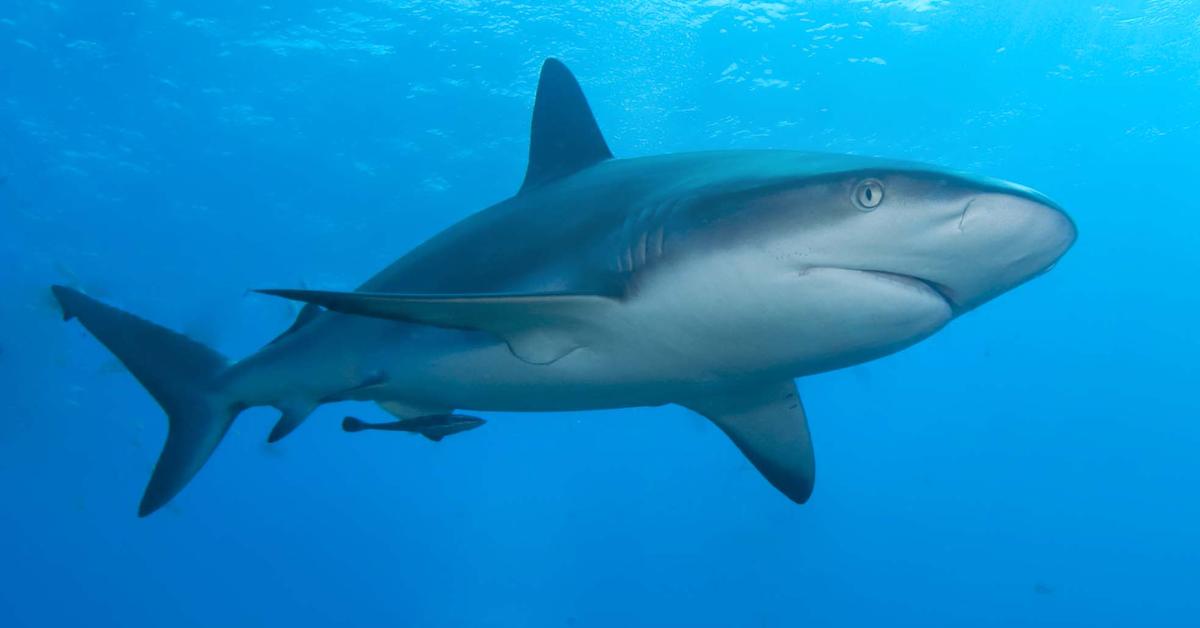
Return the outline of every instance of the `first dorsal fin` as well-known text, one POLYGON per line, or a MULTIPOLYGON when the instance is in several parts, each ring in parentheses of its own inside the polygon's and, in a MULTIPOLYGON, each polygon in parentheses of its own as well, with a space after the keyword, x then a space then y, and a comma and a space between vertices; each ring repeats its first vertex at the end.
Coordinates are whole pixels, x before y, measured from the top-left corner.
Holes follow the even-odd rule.
POLYGON ((604 139, 579 84, 568 68, 557 59, 547 58, 543 65, 537 90, 533 114, 528 167, 521 191, 573 173, 605 160, 613 156, 604 139))

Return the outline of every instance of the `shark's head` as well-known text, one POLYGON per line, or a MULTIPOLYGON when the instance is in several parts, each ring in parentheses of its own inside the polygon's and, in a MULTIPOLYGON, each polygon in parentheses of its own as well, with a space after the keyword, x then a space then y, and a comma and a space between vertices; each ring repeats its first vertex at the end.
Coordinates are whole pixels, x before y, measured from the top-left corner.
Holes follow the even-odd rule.
POLYGON ((865 161, 864 167, 802 178, 800 184, 786 184, 757 198, 774 233, 772 248, 802 269, 827 268, 885 274, 898 279, 919 282, 945 301, 953 315, 968 311, 1050 269, 1077 239, 1074 223, 1056 203, 1030 188, 996 179, 982 178, 906 163, 865 161))
POLYGON ((1070 218, 1047 197, 1020 185, 907 163, 831 155, 784 154, 752 155, 731 166, 738 171, 732 192, 713 195, 693 217, 690 228, 704 235, 694 250, 708 250, 721 243, 740 242, 725 265, 751 269, 781 288, 754 296, 765 314, 779 313, 788 335, 783 345, 800 348, 794 362, 811 373, 859 362, 893 352, 930 335, 954 318, 1048 270, 1076 240, 1076 230, 1070 218), (742 172, 767 172, 769 176, 745 176, 742 172))

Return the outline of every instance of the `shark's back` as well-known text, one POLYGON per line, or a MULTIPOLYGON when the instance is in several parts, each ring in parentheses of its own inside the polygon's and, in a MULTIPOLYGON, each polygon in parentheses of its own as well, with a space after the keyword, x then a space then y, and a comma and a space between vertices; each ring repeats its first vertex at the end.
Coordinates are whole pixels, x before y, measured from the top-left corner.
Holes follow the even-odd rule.
POLYGON ((475 213, 434 236, 358 287, 361 292, 465 293, 548 289, 609 292, 614 282, 622 281, 609 259, 613 253, 604 247, 619 246, 621 231, 650 213, 661 212, 663 200, 686 197, 688 190, 710 193, 715 189, 767 185, 775 178, 794 178, 800 163, 815 175, 863 167, 874 159, 791 151, 747 150, 681 153, 624 159, 609 159, 536 186, 525 185, 515 196, 475 213))

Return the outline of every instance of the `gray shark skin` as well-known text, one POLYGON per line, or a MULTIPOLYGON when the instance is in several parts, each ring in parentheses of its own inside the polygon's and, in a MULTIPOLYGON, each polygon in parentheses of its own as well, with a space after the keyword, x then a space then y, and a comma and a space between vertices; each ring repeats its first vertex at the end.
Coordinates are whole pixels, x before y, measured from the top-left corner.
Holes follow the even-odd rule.
POLYGON ((572 74, 553 58, 544 64, 534 107, 528 171, 519 192, 431 238, 353 291, 267 290, 307 304, 294 325, 256 353, 235 363, 180 335, 61 286, 53 287, 66 319, 76 318, 127 366, 168 413, 169 434, 138 511, 144 517, 172 499, 204 464, 242 409, 274 405, 282 414, 269 439, 284 438, 319 405, 344 400, 373 400, 399 420, 472 411, 564 411, 681 404, 712 420, 776 488, 798 504, 807 501, 814 487, 815 467, 808 425, 793 379, 880 358, 927 338, 958 316, 1048 270, 1077 238, 1074 224, 1056 204, 1028 187, 919 164, 857 156, 783 151, 726 151, 614 159, 572 74))

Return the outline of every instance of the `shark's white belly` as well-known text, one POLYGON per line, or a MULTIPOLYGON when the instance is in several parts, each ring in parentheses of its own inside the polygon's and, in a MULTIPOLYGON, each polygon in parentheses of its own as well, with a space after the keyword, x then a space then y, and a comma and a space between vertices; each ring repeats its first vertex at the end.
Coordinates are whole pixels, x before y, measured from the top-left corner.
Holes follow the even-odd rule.
POLYGON ((706 259, 647 276, 625 302, 593 320, 588 328, 579 332, 579 347, 550 364, 530 364, 516 357, 503 342, 486 340, 447 351, 434 349, 414 379, 404 378, 409 394, 433 395, 451 407, 485 410, 564 410, 662 404, 677 401, 708 387, 744 378, 794 377, 853 365, 897 351, 939 330, 953 316, 947 303, 934 291, 917 280, 893 275, 832 268, 788 270, 747 257, 706 259))
POLYGON ((717 263, 690 266, 683 271, 660 276, 629 304, 629 316, 641 339, 633 343, 613 341, 641 361, 658 362, 665 370, 700 371, 720 379, 769 373, 792 377, 839 368, 885 355, 916 342, 944 326, 952 315, 948 304, 927 285, 906 277, 833 268, 784 269, 763 264, 746 263, 735 265, 717 263))

